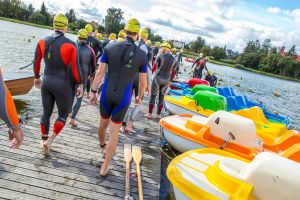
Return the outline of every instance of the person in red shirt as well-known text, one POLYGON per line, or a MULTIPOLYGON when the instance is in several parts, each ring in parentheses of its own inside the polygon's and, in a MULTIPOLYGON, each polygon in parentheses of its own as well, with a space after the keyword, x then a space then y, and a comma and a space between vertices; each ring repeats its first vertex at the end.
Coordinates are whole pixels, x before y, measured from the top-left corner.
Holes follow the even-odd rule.
POLYGON ((57 14, 54 18, 53 24, 55 31, 52 35, 43 39, 38 42, 36 49, 34 63, 34 73, 35 77, 34 82, 36 88, 41 89, 43 112, 40 124, 42 135, 42 139, 41 144, 43 147, 45 154, 49 154, 51 145, 55 137, 60 133, 64 126, 72 105, 72 91, 69 82, 68 69, 70 65, 72 68, 73 76, 77 84, 80 84, 77 91, 79 97, 81 97, 83 93, 83 85, 81 79, 81 71, 78 66, 77 49, 76 44, 65 36, 68 25, 68 20, 64 14, 57 14), (49 132, 50 120, 55 103, 57 105, 58 111, 58 117, 55 122, 50 137, 48 136, 49 132), (44 76, 42 82, 40 76, 41 60, 44 59, 45 63, 44 76))

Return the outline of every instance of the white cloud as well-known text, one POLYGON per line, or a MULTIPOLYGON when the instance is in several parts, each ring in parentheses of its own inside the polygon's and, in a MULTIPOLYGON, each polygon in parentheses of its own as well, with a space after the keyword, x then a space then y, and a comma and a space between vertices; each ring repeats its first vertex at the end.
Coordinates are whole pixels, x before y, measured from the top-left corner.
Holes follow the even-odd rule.
POLYGON ((276 7, 270 7, 266 10, 270 13, 273 14, 277 14, 281 13, 282 10, 280 8, 276 7))

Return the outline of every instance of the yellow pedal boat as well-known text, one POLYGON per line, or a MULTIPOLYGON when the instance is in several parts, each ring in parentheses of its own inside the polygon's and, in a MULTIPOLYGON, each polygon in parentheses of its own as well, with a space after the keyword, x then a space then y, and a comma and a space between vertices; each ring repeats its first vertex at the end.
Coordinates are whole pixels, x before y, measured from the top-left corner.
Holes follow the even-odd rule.
POLYGON ((300 195, 299 185, 300 185, 300 164, 272 153, 265 152, 258 154, 252 162, 231 153, 215 149, 209 149, 200 149, 187 152, 176 157, 169 165, 167 171, 167 176, 172 184, 174 190, 175 196, 177 200, 241 200, 298 200, 300 195))
MULTIPOLYGON (((261 137, 265 138, 265 140, 271 141, 278 137, 290 132, 294 135, 294 131, 289 131, 285 124, 273 123, 268 121, 265 116, 261 108, 256 106, 250 108, 237 111, 232 111, 232 113, 248 118, 254 121, 256 125, 257 130, 257 134, 261 137)), ((165 95, 165 102, 166 108, 170 113, 179 115, 180 114, 188 114, 199 115, 207 117, 216 111, 205 109, 197 104, 195 100, 192 99, 185 96, 173 96, 165 95)))
POLYGON ((249 160, 252 160, 259 153, 263 151, 271 151, 300 163, 300 134, 290 134, 290 132, 271 141, 257 136, 255 124, 252 120, 235 114, 224 111, 217 111, 209 116, 208 118, 202 116, 189 114, 175 115, 163 118, 160 121, 165 138, 171 146, 181 152, 183 152, 200 148, 219 148, 229 152, 233 153, 249 160))

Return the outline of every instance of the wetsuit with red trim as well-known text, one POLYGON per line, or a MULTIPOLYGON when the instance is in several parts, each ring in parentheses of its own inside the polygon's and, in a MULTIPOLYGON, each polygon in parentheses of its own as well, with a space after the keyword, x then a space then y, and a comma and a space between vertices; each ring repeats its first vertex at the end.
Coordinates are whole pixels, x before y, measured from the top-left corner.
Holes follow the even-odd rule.
POLYGON ((151 91, 151 95, 149 105, 149 113, 151 113, 152 114, 155 103, 155 101, 157 94, 159 94, 159 98, 157 110, 157 114, 160 115, 163 108, 164 98, 165 95, 168 87, 169 82, 171 81, 172 71, 175 70, 176 65, 176 61, 174 57, 169 53, 165 53, 167 54, 161 54, 156 60, 157 70, 155 71, 155 75, 152 82, 151 91))
POLYGON ((55 103, 58 109, 58 117, 54 123, 53 132, 59 134, 63 128, 67 119, 71 105, 72 93, 69 83, 68 68, 71 63, 72 72, 76 83, 81 84, 81 71, 78 67, 77 48, 75 43, 69 39, 65 37, 63 33, 55 30, 54 34, 44 39, 39 41, 36 50, 34 64, 34 73, 36 78, 40 77, 41 60, 44 59, 45 63, 44 76, 42 82, 42 86, 41 90, 43 109, 43 113, 40 124, 41 125, 42 139, 46 140, 48 137, 50 122, 50 118, 52 114, 55 103))
POLYGON ((1 73, 0 74, 0 119, 4 121, 9 129, 16 129, 20 127, 20 122, 15 106, 14 102, 10 93, 3 80, 1 73))
POLYGON ((100 60, 100 62, 108 64, 108 69, 103 86, 100 101, 100 113, 102 118, 111 118, 114 123, 121 124, 125 116, 129 106, 131 102, 132 90, 132 82, 133 78, 137 72, 142 73, 147 73, 147 57, 145 52, 136 46, 135 42, 130 38, 126 38, 126 40, 122 42, 118 42, 110 43, 105 47, 104 52, 100 60))
POLYGON ((200 57, 198 57, 195 61, 192 66, 193 69, 194 65, 196 65, 194 70, 193 77, 193 78, 197 78, 201 79, 202 77, 202 73, 204 68, 205 68, 207 72, 208 70, 206 66, 206 60, 204 58, 200 57))

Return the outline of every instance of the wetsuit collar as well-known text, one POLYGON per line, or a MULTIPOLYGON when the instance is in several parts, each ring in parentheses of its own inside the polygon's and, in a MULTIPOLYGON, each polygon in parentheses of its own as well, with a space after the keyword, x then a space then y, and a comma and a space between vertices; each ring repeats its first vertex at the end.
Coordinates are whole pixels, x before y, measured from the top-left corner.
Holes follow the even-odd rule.
POLYGON ((128 42, 133 43, 134 43, 134 40, 130 37, 127 36, 126 38, 128 42))
POLYGON ((64 35, 64 33, 58 30, 55 30, 55 33, 60 35, 64 35))

